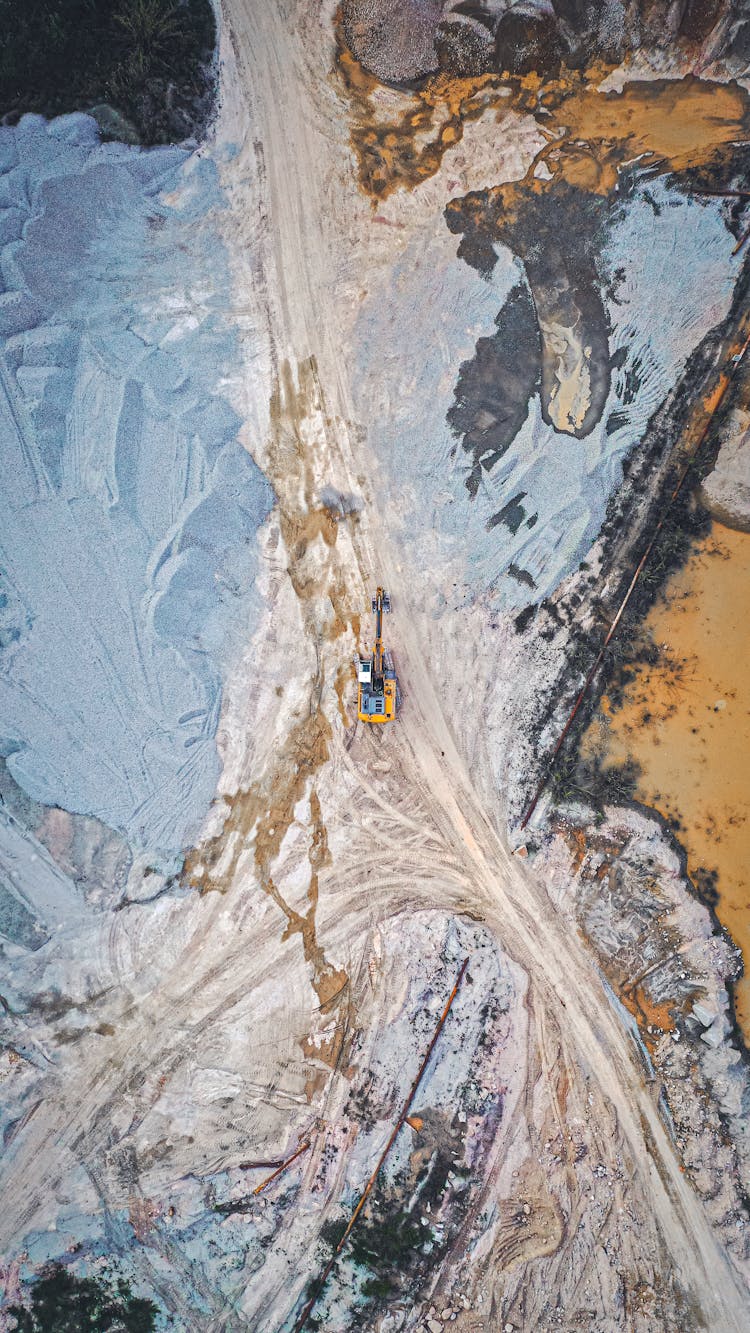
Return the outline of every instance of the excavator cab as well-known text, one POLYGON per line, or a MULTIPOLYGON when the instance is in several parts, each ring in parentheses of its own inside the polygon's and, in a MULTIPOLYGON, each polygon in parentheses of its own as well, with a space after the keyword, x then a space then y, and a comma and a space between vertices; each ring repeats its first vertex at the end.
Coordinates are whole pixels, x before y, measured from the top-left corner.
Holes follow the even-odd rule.
POLYGON ((358 661, 358 718, 363 722, 384 723, 394 719, 398 703, 398 687, 396 674, 390 653, 383 647, 382 628, 382 617, 384 612, 391 610, 390 597, 380 586, 372 600, 372 608, 375 615, 375 648, 370 658, 360 657, 358 661))

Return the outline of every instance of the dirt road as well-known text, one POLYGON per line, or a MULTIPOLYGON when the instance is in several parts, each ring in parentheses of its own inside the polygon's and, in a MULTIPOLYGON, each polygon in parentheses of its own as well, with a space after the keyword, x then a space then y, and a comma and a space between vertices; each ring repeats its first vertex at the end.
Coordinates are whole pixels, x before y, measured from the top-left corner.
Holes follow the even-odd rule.
MULTIPOLYGON (((683 1176, 631 1039, 606 1001, 600 979, 584 947, 552 909, 545 891, 511 854, 501 834, 486 772, 469 772, 456 744, 450 720, 450 664, 439 644, 440 624, 426 621, 409 592, 414 583, 389 535, 389 514, 380 510, 367 448, 353 430, 347 349, 341 342, 341 257, 360 240, 351 224, 354 198, 337 200, 331 153, 342 154, 342 128, 328 121, 330 41, 322 30, 326 20, 282 13, 279 6, 258 7, 245 0, 229 0, 224 8, 238 63, 238 94, 247 98, 252 135, 262 146, 266 177, 269 316, 278 357, 295 367, 314 354, 328 422, 315 465, 321 477, 328 469, 354 492, 364 475, 366 505, 354 547, 344 571, 348 584, 359 574, 362 605, 376 577, 392 590, 396 611, 388 628, 395 645, 405 702, 398 726, 387 740, 363 738, 347 757, 339 733, 334 740, 333 766, 354 764, 359 792, 366 791, 371 759, 384 751, 398 774, 399 800, 395 810, 368 810, 370 834, 377 825, 378 879, 383 886, 411 880, 410 902, 477 913, 529 976, 537 1038, 546 1021, 558 1028, 566 1065, 573 1077, 589 1072, 617 1114, 617 1139, 627 1145, 634 1170, 633 1188, 656 1225, 674 1273, 712 1329, 747 1329, 747 1291, 715 1240, 703 1211, 683 1176), (398 838, 399 822, 408 836, 420 836, 418 875, 411 855, 404 856, 398 838), (400 820, 398 810, 419 811, 400 820)), ((355 922, 342 879, 355 881, 363 866, 354 855, 344 869, 335 865, 327 886, 326 916, 341 913, 351 930, 355 922)))

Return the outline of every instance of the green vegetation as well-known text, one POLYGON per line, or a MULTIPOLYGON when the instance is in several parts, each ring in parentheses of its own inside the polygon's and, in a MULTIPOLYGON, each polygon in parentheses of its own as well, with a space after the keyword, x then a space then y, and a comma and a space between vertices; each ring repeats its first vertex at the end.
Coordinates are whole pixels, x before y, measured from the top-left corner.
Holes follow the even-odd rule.
MULTIPOLYGON (((367 1270, 368 1275, 362 1285, 362 1294, 372 1299, 382 1299, 392 1291, 401 1287, 413 1266, 416 1253, 432 1236, 431 1230, 420 1225, 411 1213, 401 1207, 394 1200, 376 1209, 368 1207, 368 1216, 362 1218, 352 1232, 348 1247, 349 1257, 361 1268, 367 1270)), ((331 1251, 335 1250, 347 1224, 346 1218, 329 1220, 321 1229, 321 1238, 331 1251)), ((315 1288, 315 1283, 310 1283, 309 1295, 315 1288)))
POLYGON ((331 1218, 323 1224, 320 1231, 320 1238, 329 1249, 333 1252, 337 1247, 346 1230, 349 1220, 345 1217, 331 1218))
POLYGON ((0 0, 0 115, 8 122, 31 110, 48 116, 106 106, 128 121, 144 144, 179 141, 203 128, 211 107, 211 86, 206 67, 216 42, 215 21, 209 0, 0 0))
POLYGON ((554 803, 559 804, 570 801, 582 801, 592 805, 600 813, 607 804, 619 805, 628 804, 635 800, 640 770, 637 760, 629 759, 619 764, 604 764, 599 754, 590 754, 583 758, 579 753, 580 735, 576 735, 559 756, 553 770, 549 786, 554 803))
POLYGON ((60 1264, 51 1264, 42 1274, 32 1288, 29 1302, 23 1306, 11 1306, 7 1313, 15 1322, 14 1329, 19 1333, 131 1333, 149 1333, 156 1328, 155 1320, 158 1310, 152 1301, 133 1296, 128 1283, 123 1278, 79 1278, 60 1264))
POLYGON ((401 1208, 396 1207, 390 1210, 382 1208, 382 1215, 363 1223, 353 1231, 350 1252, 355 1262, 370 1269, 377 1280, 391 1284, 404 1274, 414 1251, 422 1245, 428 1237, 428 1232, 416 1222, 412 1214, 401 1208))
POLYGON ((711 869, 701 866, 691 872, 691 878, 698 894, 708 906, 715 907, 719 903, 718 881, 718 873, 715 869, 711 869))

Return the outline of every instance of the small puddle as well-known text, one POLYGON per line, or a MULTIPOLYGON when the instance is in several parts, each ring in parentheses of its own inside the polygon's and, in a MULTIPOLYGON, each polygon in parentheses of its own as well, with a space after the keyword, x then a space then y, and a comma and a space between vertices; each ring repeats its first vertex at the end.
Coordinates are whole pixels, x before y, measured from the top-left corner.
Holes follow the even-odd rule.
MULTIPOLYGON (((687 853, 689 874, 699 882, 714 873, 718 916, 742 951, 747 974, 750 970, 750 745, 750 620, 747 607, 747 590, 750 585, 750 534, 735 531, 714 522, 710 534, 696 545, 686 565, 671 578, 646 620, 644 629, 660 650, 656 665, 635 665, 635 679, 625 687, 623 704, 614 711, 606 695, 584 743, 604 751, 603 762, 619 764, 632 757, 641 767, 635 797, 680 824, 678 836, 687 853)), ((746 975, 736 988, 737 1016, 746 1038, 750 1042, 750 976, 746 975)))

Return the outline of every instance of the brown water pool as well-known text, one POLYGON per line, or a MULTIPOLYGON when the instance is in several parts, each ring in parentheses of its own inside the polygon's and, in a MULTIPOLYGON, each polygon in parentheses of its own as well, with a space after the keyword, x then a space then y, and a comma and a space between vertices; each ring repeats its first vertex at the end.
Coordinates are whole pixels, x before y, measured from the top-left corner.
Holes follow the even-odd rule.
MULTIPOLYGON (((679 837, 687 853, 689 873, 700 880, 704 872, 714 872, 719 899, 716 913, 742 950, 746 971, 750 971, 750 636, 750 535, 714 523, 710 535, 698 544, 685 566, 669 581, 647 619, 645 627, 661 650, 656 666, 637 665, 636 679, 626 687, 623 706, 613 711, 606 696, 602 701, 601 716, 593 721, 586 741, 604 747, 604 763, 620 762, 633 757, 641 767, 636 798, 680 823, 679 837)), ((750 1041, 750 976, 745 976, 737 988, 737 1015, 746 1037, 750 1041)))

